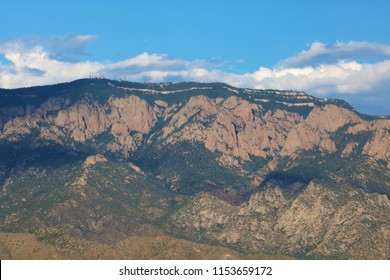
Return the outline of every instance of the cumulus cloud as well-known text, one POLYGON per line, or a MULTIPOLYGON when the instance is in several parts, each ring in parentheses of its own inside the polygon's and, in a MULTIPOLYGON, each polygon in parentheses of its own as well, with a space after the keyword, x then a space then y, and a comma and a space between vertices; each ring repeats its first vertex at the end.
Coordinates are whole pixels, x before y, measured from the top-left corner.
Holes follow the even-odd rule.
POLYGON ((365 42, 356 42, 352 41, 347 43, 339 42, 329 45, 318 42, 314 42, 308 49, 281 61, 281 62, 271 69, 262 67, 258 70, 251 74, 256 81, 255 87, 262 88, 271 88, 292 89, 305 91, 315 95, 326 96, 334 96, 341 97, 372 94, 376 96, 381 95, 386 95, 390 102, 390 93, 388 89, 390 78, 390 46, 385 44, 365 42), (369 62, 366 60, 371 60, 376 62, 369 62))
POLYGON ((83 51, 87 44, 94 40, 94 36, 88 35, 71 35, 73 36, 60 37, 40 38, 32 37, 20 39, 13 39, 6 41, 0 42, 0 55, 4 55, 8 63, 4 64, 0 64, 0 87, 5 88, 13 88, 55 83, 68 81, 93 75, 98 76, 103 75, 110 78, 116 78, 138 81, 151 81, 160 82, 170 80, 194 80, 198 81, 205 80, 210 80, 210 77, 205 77, 215 68, 223 64, 220 59, 204 60, 196 60, 190 61, 169 57, 165 54, 153 54, 143 53, 131 58, 113 63, 94 61, 84 61, 72 62, 57 58, 62 54, 77 52, 83 51), (66 40, 70 41, 64 44, 66 40))
POLYGON ((3 53, 5 57, 11 64, 0 65, 0 87, 5 88, 9 88, 24 87, 36 85, 49 84, 67 81, 87 76, 88 73, 98 71, 103 68, 103 64, 96 62, 66 62, 51 58, 48 52, 40 46, 35 46, 28 50, 21 51, 17 48, 14 49, 10 48, 3 53))
POLYGON ((341 60, 333 64, 323 64, 314 67, 310 66, 299 68, 278 68, 274 69, 262 68, 252 74, 256 82, 256 87, 263 88, 272 88, 293 89, 307 91, 313 94, 327 95, 336 93, 345 94, 356 94, 376 90, 383 91, 388 89, 381 87, 390 80, 390 60, 369 64, 362 64, 355 61, 349 61, 341 60))
POLYGON ((38 47, 44 49, 46 54, 53 58, 62 59, 60 58, 69 59, 75 56, 85 54, 86 47, 96 40, 96 36, 88 34, 82 35, 77 35, 67 34, 69 35, 57 36, 47 36, 49 37, 32 36, 20 38, 13 38, 1 41, 0 42, 0 53, 15 52, 23 53, 27 53, 34 49, 38 47))
POLYGON ((90 76, 102 74, 107 77, 137 81, 151 81, 155 82, 176 81, 225 82, 237 87, 264 88, 302 90, 314 95, 339 97, 344 96, 353 96, 378 97, 377 100, 390 100, 388 87, 390 83, 390 46, 376 43, 361 42, 337 43, 333 45, 327 45, 317 42, 313 43, 310 48, 282 61, 273 68, 260 67, 257 71, 242 74, 238 74, 222 70, 224 62, 220 59, 202 60, 194 60, 190 61, 178 58, 173 58, 165 54, 155 54, 143 53, 131 58, 116 62, 83 61, 73 62, 58 58, 65 54, 83 52, 87 45, 96 39, 91 35, 70 35, 61 37, 16 39, 0 42, 0 54, 4 55, 8 63, 0 63, 0 88, 13 88, 62 82, 90 76), (359 60, 364 57, 381 59, 375 62, 363 62, 359 60))
POLYGON ((390 59, 390 46, 388 45, 378 43, 349 41, 351 42, 338 42, 334 44, 324 44, 320 42, 314 42, 308 50, 304 50, 301 52, 286 59, 281 61, 278 66, 282 68, 289 67, 303 67, 308 65, 331 64, 336 62, 341 59, 342 60, 353 59, 351 60, 368 59, 390 59))

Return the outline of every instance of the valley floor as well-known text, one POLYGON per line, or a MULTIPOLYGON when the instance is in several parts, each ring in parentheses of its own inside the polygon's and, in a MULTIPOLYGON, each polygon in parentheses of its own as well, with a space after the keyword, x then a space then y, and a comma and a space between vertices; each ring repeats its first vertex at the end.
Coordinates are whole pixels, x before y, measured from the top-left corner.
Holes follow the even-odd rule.
POLYGON ((102 260, 118 260, 122 259, 145 260, 151 259, 162 260, 174 259, 189 260, 193 259, 200 260, 205 260, 216 259, 220 260, 239 259, 293 259, 286 256, 274 256, 258 254, 250 254, 246 255, 223 247, 205 245, 184 240, 164 236, 152 237, 129 237, 112 245, 103 244, 72 237, 55 232, 55 234, 51 234, 47 232, 41 234, 17 233, 3 233, 0 233, 0 259, 5 260, 52 260, 79 259, 102 260))

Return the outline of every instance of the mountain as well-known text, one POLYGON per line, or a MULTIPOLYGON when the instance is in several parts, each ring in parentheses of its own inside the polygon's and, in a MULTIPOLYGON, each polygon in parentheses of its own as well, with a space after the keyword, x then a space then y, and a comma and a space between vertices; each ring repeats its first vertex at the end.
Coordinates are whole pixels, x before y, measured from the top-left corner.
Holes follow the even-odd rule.
MULTIPOLYGON (((219 83, 137 83, 99 79, 83 79, 56 85, 0 91, 0 231, 14 234, 30 234, 44 244, 51 240, 39 237, 42 230, 52 229, 62 235, 104 246, 113 246, 125 240, 147 240, 165 236, 167 242, 178 242, 183 239, 197 243, 226 247, 244 254, 289 256, 297 258, 390 259, 390 116, 366 116, 356 111, 346 102, 336 99, 321 99, 296 91, 242 89, 219 83)), ((152 256, 165 257, 152 252, 152 256)))

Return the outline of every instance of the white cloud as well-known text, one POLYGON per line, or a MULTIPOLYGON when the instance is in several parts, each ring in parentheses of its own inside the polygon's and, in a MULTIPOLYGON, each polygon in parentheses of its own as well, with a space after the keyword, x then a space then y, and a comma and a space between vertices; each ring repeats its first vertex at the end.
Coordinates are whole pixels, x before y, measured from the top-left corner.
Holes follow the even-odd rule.
POLYGON ((320 94, 324 95, 337 93, 344 94, 357 94, 363 92, 380 89, 382 83, 387 83, 390 79, 390 60, 371 64, 361 64, 355 61, 345 61, 341 60, 334 64, 325 64, 313 67, 295 68, 278 68, 274 69, 262 68, 252 74, 256 81, 253 86, 261 88, 270 88, 293 89, 307 91, 313 94, 320 94))
POLYGON ((29 52, 33 49, 37 47, 43 48, 48 55, 53 58, 63 58, 68 59, 74 56, 80 55, 84 54, 86 47, 96 40, 96 36, 88 34, 80 35, 75 35, 67 34, 69 35, 57 36, 50 36, 46 37, 32 36, 20 38, 13 38, 6 40, 0 42, 0 53, 11 52, 18 52, 22 53, 29 52))
POLYGON ((329 64, 334 63, 341 59, 341 60, 352 59, 350 60, 367 59, 390 59, 390 46, 388 45, 377 43, 349 41, 351 42, 338 42, 334 44, 324 44, 320 42, 314 42, 309 49, 301 52, 286 59, 281 61, 278 66, 283 68, 286 67, 302 67, 308 65, 329 64))
POLYGON ((103 68, 103 64, 96 62, 80 62, 76 63, 60 61, 49 57, 49 53, 44 50, 41 46, 36 46, 29 50, 21 52, 18 48, 7 50, 4 54, 5 58, 11 62, 11 65, 0 65, 0 87, 5 88, 12 88, 55 83, 77 79, 81 77, 86 77, 89 73, 99 71, 103 68))
POLYGON ((103 73, 106 77, 139 81, 152 81, 156 82, 175 81, 224 82, 239 87, 288 89, 305 91, 311 94, 325 96, 345 96, 368 95, 377 96, 381 95, 381 99, 390 100, 388 88, 390 81, 390 46, 384 44, 361 42, 337 43, 333 45, 327 45, 317 42, 312 44, 308 50, 286 59, 273 68, 260 67, 257 71, 243 74, 232 73, 220 70, 223 63, 220 59, 187 61, 182 59, 172 58, 165 54, 153 54, 143 53, 132 58, 112 63, 107 62, 89 61, 71 62, 58 59, 59 55, 72 52, 82 52, 89 43, 96 38, 91 35, 74 35, 70 36, 20 40, 13 40, 0 42, 0 54, 4 56, 10 63, 0 65, 0 88, 13 88, 62 82, 87 77, 91 74, 103 73), (383 59, 375 62, 358 62, 361 57, 375 57, 383 59))

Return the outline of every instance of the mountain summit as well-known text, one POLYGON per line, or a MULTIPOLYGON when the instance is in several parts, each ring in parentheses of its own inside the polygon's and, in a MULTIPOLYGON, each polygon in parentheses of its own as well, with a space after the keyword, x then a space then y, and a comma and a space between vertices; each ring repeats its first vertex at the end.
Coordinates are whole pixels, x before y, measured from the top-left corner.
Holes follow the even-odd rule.
POLYGON ((242 89, 219 83, 135 83, 102 79, 83 79, 58 85, 0 91, 0 230, 6 232, 29 232, 42 237, 42 231, 59 233, 100 243, 110 244, 136 236, 142 237, 167 236, 226 247, 247 254, 284 255, 303 258, 390 259, 390 120, 387 116, 376 117, 359 114, 346 102, 336 99, 321 99, 296 91, 242 89))

